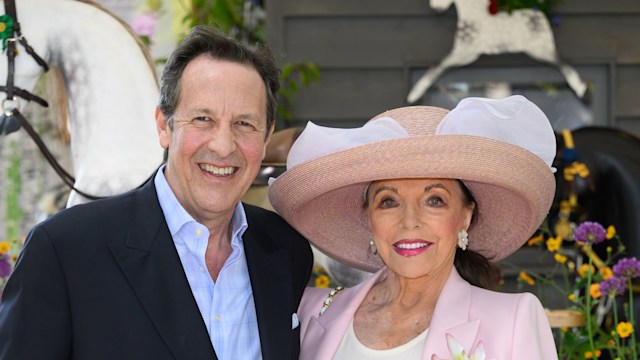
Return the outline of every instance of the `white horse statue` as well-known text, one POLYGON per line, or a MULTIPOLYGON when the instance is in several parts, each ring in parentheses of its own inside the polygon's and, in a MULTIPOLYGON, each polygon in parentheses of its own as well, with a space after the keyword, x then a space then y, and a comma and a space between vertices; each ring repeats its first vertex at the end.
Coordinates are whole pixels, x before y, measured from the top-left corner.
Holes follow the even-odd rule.
POLYGON ((451 67, 460 67, 474 62, 482 54, 491 55, 507 53, 524 53, 537 60, 557 66, 565 78, 568 84, 578 97, 582 98, 587 88, 586 84, 575 69, 561 61, 556 50, 554 37, 549 22, 542 12, 532 9, 526 9, 516 10, 509 14, 504 12, 492 15, 487 10, 488 0, 430 0, 430 6, 439 12, 447 9, 454 3, 457 10, 457 29, 452 51, 437 65, 428 69, 416 83, 408 94, 407 101, 413 103, 421 98, 441 74, 451 67))
MULTIPOLYGON (((72 171, 76 179, 75 187, 85 193, 100 196, 114 195, 134 188, 145 180, 162 161, 162 150, 158 141, 154 118, 154 111, 159 94, 154 65, 145 49, 127 25, 106 10, 91 1, 53 0, 16 0, 18 21, 23 35, 34 49, 50 66, 64 84, 67 111, 71 145, 72 171)), ((18 55, 15 60, 15 86, 31 92, 44 70, 18 45, 18 55)), ((7 56, 3 53, 0 57, 0 84, 4 84, 7 77, 7 56)), ((73 191, 66 202, 68 207, 88 200, 73 191)), ((0 1, 0 8, 4 11, 4 7, 0 1)))

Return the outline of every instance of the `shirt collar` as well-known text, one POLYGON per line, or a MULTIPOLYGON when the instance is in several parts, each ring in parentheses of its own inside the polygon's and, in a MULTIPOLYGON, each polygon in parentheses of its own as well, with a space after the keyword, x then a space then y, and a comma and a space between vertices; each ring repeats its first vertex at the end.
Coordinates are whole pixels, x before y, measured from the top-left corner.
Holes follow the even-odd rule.
MULTIPOLYGON (((154 182, 159 202, 165 217, 165 219, 172 237, 175 237, 182 227, 189 222, 196 222, 193 218, 183 207, 179 202, 169 185, 164 174, 164 170, 167 165, 162 165, 154 177, 154 182)), ((232 245, 238 245, 241 240, 244 233, 248 226, 246 214, 241 202, 237 203, 231 220, 232 236, 232 245)))

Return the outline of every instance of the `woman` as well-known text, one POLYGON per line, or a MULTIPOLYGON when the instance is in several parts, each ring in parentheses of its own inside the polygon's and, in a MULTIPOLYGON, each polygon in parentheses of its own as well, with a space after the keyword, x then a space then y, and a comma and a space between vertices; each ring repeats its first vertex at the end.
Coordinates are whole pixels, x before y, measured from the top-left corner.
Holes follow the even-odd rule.
POLYGON ((309 124, 290 150, 287 166, 288 170, 270 185, 270 202, 279 213, 324 253, 349 265, 376 273, 363 283, 343 291, 309 288, 305 292, 298 313, 301 325, 301 359, 449 359, 463 353, 489 359, 557 359, 551 330, 539 300, 531 294, 507 294, 486 290, 496 284, 496 267, 489 261, 498 261, 518 249, 540 225, 549 210, 555 191, 552 163, 555 152, 555 136, 548 120, 539 108, 521 95, 499 100, 466 98, 452 111, 425 106, 394 109, 379 115, 359 129, 331 129, 309 124))

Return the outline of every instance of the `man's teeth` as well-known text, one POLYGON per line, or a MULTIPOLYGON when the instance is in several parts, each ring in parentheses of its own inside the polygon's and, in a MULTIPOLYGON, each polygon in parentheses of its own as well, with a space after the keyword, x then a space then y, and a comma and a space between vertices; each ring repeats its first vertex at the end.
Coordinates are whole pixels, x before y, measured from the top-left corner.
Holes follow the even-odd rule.
POLYGON ((429 245, 426 243, 402 243, 400 244, 396 244, 396 247, 400 249, 414 249, 426 247, 429 245))
POLYGON ((208 164, 199 164, 200 168, 207 172, 211 173, 211 174, 220 176, 229 175, 233 173, 235 169, 234 167, 218 167, 208 164))

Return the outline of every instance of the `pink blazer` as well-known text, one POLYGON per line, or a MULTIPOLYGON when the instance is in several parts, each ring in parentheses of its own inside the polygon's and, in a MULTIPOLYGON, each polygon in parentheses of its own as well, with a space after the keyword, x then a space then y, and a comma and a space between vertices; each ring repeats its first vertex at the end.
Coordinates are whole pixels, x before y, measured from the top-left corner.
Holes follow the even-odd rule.
MULTIPOLYGON (((451 273, 437 302, 426 339, 422 360, 431 360, 433 353, 444 360, 452 358, 447 345, 446 334, 452 335, 468 354, 481 340, 488 359, 507 360, 513 359, 524 360, 542 360, 557 359, 557 353, 550 326, 541 304, 535 296, 529 293, 511 294, 495 292, 473 286, 463 279, 454 268, 451 273)), ((354 287, 343 290, 336 295, 328 309, 320 316, 319 312, 331 289, 311 288, 306 289, 299 307, 298 316, 301 323, 301 343, 300 360, 316 359, 327 360, 333 357, 357 309, 370 289, 385 272, 387 268, 383 268, 367 280, 354 287)))

